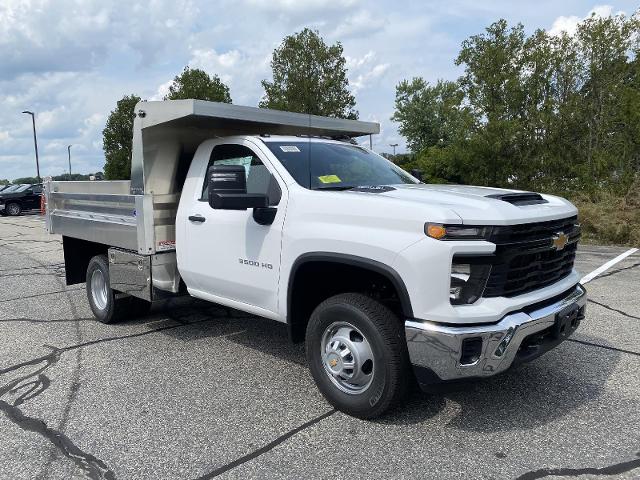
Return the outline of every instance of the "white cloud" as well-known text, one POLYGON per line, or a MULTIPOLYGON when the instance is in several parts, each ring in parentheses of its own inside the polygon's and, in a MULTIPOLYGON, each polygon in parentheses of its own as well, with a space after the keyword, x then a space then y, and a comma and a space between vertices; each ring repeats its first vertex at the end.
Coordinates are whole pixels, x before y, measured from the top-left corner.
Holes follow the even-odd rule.
POLYGON ((289 12, 293 11, 298 12, 308 11, 344 9, 358 4, 360 0, 247 0, 248 5, 262 9, 283 12, 289 12))
POLYGON ((187 36, 188 29, 197 14, 190 1, 155 0, 146 8, 136 2, 121 0, 114 2, 105 2, 78 0, 4 0, 0 5, 0 58, 4 59, 0 77, 13 78, 25 72, 88 71, 107 62, 112 53, 126 49, 133 51, 142 64, 160 60, 160 54, 169 52, 187 36))
POLYGON ((169 81, 163 83, 158 86, 156 93, 153 94, 148 100, 155 101, 163 100, 165 96, 169 93, 169 88, 172 84, 174 80, 167 80, 169 81))
POLYGON ((388 70, 391 64, 387 63, 380 63, 376 62, 376 54, 372 51, 368 51, 363 57, 347 57, 345 58, 350 80, 350 85, 353 92, 357 93, 363 89, 369 87, 371 83, 383 76, 388 70))
POLYGON ((269 76, 270 70, 269 64, 271 57, 271 48, 266 45, 255 47, 247 47, 243 50, 235 49, 220 53, 213 49, 194 49, 189 62, 190 66, 203 69, 210 74, 217 74, 223 82, 229 86, 233 102, 241 104, 256 104, 263 92, 259 81, 269 76))
POLYGON ((357 12, 347 17, 338 24, 334 30, 329 33, 332 38, 343 39, 351 37, 364 36, 383 29, 387 22, 384 16, 378 15, 374 15, 368 8, 357 12))
MULTIPOLYGON (((569 16, 560 16, 555 19, 551 27, 548 31, 548 33, 555 36, 559 36, 564 32, 571 36, 575 35, 579 23, 592 16, 599 17, 607 17, 614 14, 614 7, 610 5, 597 5, 590 10, 585 17, 581 17, 573 15, 569 16)), ((624 13, 619 11, 617 14, 624 13)))

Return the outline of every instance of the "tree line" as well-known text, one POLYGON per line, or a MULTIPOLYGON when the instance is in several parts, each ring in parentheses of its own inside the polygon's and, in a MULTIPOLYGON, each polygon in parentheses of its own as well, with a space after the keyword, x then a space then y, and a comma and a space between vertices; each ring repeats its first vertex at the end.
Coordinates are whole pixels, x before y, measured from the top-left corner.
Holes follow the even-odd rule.
MULTIPOLYGON (((527 35, 522 24, 511 26, 501 19, 463 42, 454 64, 463 67, 463 75, 455 81, 441 80, 431 83, 422 78, 403 80, 396 87, 395 110, 392 118, 407 141, 409 153, 395 156, 394 161, 404 168, 421 170, 426 181, 486 185, 563 193, 609 191, 618 195, 626 193, 638 178, 640 169, 640 16, 638 12, 630 16, 590 17, 579 23, 575 32, 553 35, 541 29, 527 35)), ((264 92, 260 107, 352 119, 358 119, 355 99, 350 90, 341 42, 329 46, 316 31, 305 29, 288 37, 274 50, 271 62, 272 80, 262 80, 264 92)), ((130 95, 120 100, 104 128, 105 176, 110 179, 129 178, 134 107, 141 97, 130 95)), ((165 99, 193 98, 232 103, 229 89, 217 75, 188 67, 173 80, 165 99)))
POLYGON ((421 169, 429 181, 476 184, 565 193, 609 191, 616 194, 626 194, 640 173, 640 17, 637 12, 631 16, 590 17, 579 23, 574 34, 553 35, 541 29, 527 35, 522 24, 510 27, 505 20, 496 21, 483 32, 464 41, 455 62, 465 70, 459 80, 430 83, 421 78, 403 81, 397 86, 394 117, 413 154, 403 158, 404 167, 421 169))

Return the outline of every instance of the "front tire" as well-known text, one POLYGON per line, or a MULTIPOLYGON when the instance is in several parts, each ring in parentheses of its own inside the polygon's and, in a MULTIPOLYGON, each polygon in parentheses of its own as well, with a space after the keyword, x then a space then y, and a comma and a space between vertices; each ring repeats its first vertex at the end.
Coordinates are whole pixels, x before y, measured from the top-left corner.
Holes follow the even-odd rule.
POLYGON ((403 326, 399 319, 384 305, 362 294, 348 293, 331 297, 320 304, 311 315, 306 334, 306 354, 311 373, 319 389, 328 401, 339 410, 356 417, 366 419, 379 416, 401 400, 406 394, 411 373, 403 326))
POLYGON ((87 269, 86 280, 86 289, 88 301, 91 309, 97 320, 103 323, 108 324, 123 320, 127 318, 134 318, 148 313, 151 303, 140 299, 115 292, 110 286, 109 267, 106 255, 96 255, 90 261, 87 269))
POLYGON ((5 210, 8 216, 18 216, 22 213, 22 209, 21 206, 17 203, 10 203, 6 205, 5 210))

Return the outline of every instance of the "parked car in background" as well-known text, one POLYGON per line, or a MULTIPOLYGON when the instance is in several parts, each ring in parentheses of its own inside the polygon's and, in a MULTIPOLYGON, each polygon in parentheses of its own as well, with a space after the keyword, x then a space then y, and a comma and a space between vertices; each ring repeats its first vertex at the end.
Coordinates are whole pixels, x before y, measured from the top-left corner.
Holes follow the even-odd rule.
POLYGON ((40 208, 42 193, 43 189, 42 184, 24 184, 22 185, 13 185, 1 191, 0 192, 0 214, 5 215, 16 216, 26 211, 34 210, 40 208))

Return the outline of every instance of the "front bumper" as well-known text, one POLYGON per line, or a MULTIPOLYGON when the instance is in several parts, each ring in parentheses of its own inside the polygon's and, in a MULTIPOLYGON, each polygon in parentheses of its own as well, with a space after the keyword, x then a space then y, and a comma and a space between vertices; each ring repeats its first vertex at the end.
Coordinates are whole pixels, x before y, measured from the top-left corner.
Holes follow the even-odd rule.
POLYGON ((579 284, 559 297, 507 315, 495 324, 475 326, 455 326, 420 320, 407 320, 404 325, 410 358, 420 384, 425 385, 474 377, 485 377, 494 375, 508 369, 512 364, 532 360, 559 344, 575 331, 585 313, 587 297, 585 289, 579 284), (561 325, 555 320, 562 316, 561 325), (565 311, 570 318, 565 318, 565 311))

